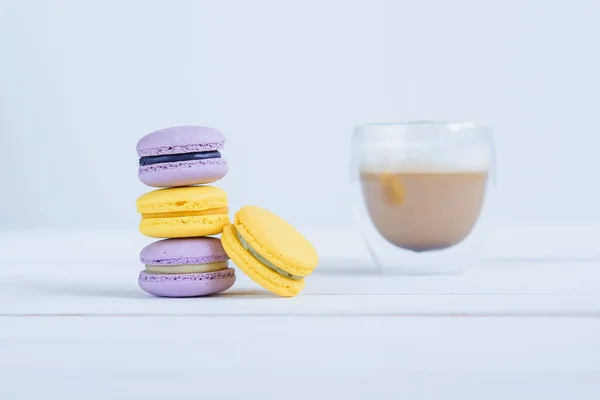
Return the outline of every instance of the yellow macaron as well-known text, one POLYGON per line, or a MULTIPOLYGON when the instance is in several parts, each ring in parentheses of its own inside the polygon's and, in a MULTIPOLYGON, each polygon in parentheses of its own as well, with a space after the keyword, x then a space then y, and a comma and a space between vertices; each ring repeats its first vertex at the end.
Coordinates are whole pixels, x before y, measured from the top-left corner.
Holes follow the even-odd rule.
POLYGON ((235 214, 234 223, 226 226, 223 230, 221 238, 223 247, 233 262, 254 281, 266 289, 280 296, 287 297, 296 296, 305 286, 305 277, 311 274, 318 264, 319 260, 317 252, 308 240, 304 237, 290 224, 276 215, 266 210, 256 206, 245 206, 235 214))
POLYGON ((160 189, 148 192, 137 199, 137 209, 141 216, 139 229, 142 234, 154 238, 172 238, 206 236, 220 234, 225 226, 230 222, 228 212, 228 201, 226 192, 221 189, 210 186, 191 186, 187 187, 180 187, 160 189))

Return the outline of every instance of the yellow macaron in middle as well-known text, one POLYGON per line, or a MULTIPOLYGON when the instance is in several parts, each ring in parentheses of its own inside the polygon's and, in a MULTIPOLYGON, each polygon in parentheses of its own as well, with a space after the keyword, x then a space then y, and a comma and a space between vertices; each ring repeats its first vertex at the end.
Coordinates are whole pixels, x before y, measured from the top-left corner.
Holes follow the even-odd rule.
POLYGON ((220 234, 225 226, 230 222, 227 196, 225 191, 219 188, 210 186, 190 186, 159 189, 146 193, 137 199, 137 209, 141 216, 139 229, 142 234, 154 238, 173 238, 206 236, 220 234))
POLYGON ((226 226, 223 230, 221 238, 223 247, 233 262, 254 281, 266 289, 278 295, 285 297, 294 297, 306 286, 304 278, 312 273, 319 261, 318 255, 315 249, 308 240, 304 237, 290 224, 271 212, 256 206, 244 206, 235 214, 234 223, 226 226))

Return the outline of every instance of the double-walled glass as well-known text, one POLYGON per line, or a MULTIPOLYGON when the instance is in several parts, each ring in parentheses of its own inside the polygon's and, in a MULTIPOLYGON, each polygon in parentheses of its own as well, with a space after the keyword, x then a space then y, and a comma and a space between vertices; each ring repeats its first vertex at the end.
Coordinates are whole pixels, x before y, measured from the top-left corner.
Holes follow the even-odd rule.
POLYGON ((496 172, 494 147, 491 129, 487 125, 470 122, 447 122, 426 121, 422 122, 367 124, 356 127, 353 140, 351 174, 352 172, 353 203, 356 218, 371 255, 382 272, 402 274, 440 274, 461 272, 467 262, 478 253, 488 227, 496 172))

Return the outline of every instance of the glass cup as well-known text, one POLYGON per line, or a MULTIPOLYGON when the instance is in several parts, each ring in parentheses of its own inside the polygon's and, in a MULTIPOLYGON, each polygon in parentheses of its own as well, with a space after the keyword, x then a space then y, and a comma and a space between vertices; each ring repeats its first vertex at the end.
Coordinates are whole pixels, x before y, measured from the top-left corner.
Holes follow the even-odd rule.
POLYGON ((467 261, 477 255, 486 233, 496 177, 495 154, 491 129, 483 124, 470 122, 415 121, 417 122, 366 124, 356 127, 353 140, 351 174, 353 205, 356 219, 371 256, 383 273, 400 274, 454 274, 462 272, 467 261))

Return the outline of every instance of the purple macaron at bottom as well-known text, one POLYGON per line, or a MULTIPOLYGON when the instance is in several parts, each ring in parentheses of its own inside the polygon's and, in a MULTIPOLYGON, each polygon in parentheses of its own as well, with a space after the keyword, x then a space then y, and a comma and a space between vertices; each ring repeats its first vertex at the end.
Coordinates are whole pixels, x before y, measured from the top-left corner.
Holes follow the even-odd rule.
POLYGON ((235 283, 235 271, 232 267, 223 270, 205 273, 189 274, 151 274, 141 270, 138 281, 140 287, 148 293, 160 297, 194 297, 212 295, 229 289, 235 283))
POLYGON ((224 177, 228 171, 228 165, 225 159, 221 158, 212 158, 208 159, 172 162, 140 166, 138 171, 138 175, 141 182, 152 187, 173 187, 212 183, 224 177))

